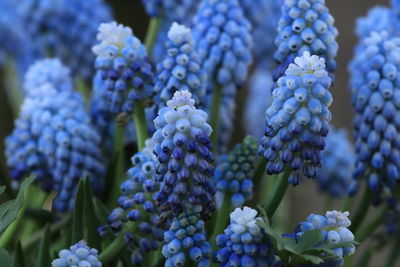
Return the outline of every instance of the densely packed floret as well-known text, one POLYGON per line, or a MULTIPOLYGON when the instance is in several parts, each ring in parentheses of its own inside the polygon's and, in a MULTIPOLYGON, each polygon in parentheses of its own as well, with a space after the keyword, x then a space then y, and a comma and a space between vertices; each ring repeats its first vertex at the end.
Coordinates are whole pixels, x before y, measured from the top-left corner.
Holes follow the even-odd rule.
POLYGON ((306 51, 313 55, 316 55, 325 59, 328 72, 333 73, 336 67, 336 63, 335 59, 338 50, 338 46, 336 39, 338 32, 334 25, 334 18, 330 15, 329 10, 325 4, 325 0, 285 0, 282 10, 282 15, 278 24, 278 34, 275 40, 277 48, 274 57, 276 61, 280 64, 279 70, 277 72, 278 79, 290 63, 292 63, 295 57, 300 56, 306 51))
MULTIPOLYGON (((221 90, 222 94, 222 98, 220 106, 220 125, 219 129, 215 129, 218 133, 221 145, 227 145, 232 129, 235 105, 236 87, 243 85, 248 74, 248 69, 252 61, 251 49, 253 44, 251 34, 251 23, 244 17, 242 9, 237 0, 224 0, 220 1, 212 0, 206 0, 201 3, 194 21, 193 36, 202 66, 207 75, 209 80, 209 95, 214 94, 217 90, 221 90)), ((211 96, 209 102, 209 107, 211 104, 211 96)))
POLYGON ((161 183, 160 190, 156 198, 163 213, 172 213, 176 216, 185 211, 188 204, 196 206, 199 205, 203 207, 201 213, 203 218, 208 218, 215 207, 213 200, 215 189, 212 178, 214 171, 213 163, 214 159, 214 155, 211 151, 212 145, 209 138, 212 131, 211 127, 207 122, 208 115, 203 111, 194 106, 195 102, 189 91, 177 91, 172 99, 167 102, 167 106, 161 109, 158 116, 154 121, 156 131, 153 136, 153 139, 156 144, 154 150, 159 161, 154 177, 155 181, 161 183))
POLYGON ((356 162, 356 168, 353 176, 354 182, 350 190, 353 195, 357 190, 359 182, 365 179, 376 196, 378 202, 387 187, 391 191, 400 177, 400 141, 398 137, 400 133, 400 93, 398 77, 400 65, 400 38, 390 38, 385 31, 379 34, 375 32, 362 43, 362 48, 354 58, 349 67, 351 78, 352 103, 356 113, 354 118, 356 162))
POLYGON ((36 58, 41 58, 49 54, 60 58, 72 71, 77 76, 90 81, 93 74, 93 68, 92 68, 94 57, 90 52, 90 48, 94 45, 97 28, 100 23, 110 21, 112 18, 110 7, 102 0, 63 0, 53 1, 31 0, 23 0, 14 5, 18 10, 24 22, 24 34, 29 37, 30 46, 34 51, 36 58))
POLYGON ((168 231, 164 232, 164 238, 165 244, 162 249, 162 253, 166 259, 165 267, 183 266, 189 262, 189 259, 199 267, 211 266, 208 259, 211 256, 212 248, 210 244, 206 241, 205 222, 202 220, 200 215, 201 207, 199 209, 191 211, 186 211, 174 218, 168 231))
POLYGON ((214 252, 213 259, 215 262, 219 263, 219 266, 253 266, 257 267, 268 266, 274 266, 275 258, 273 250, 268 237, 260 227, 257 222, 262 221, 261 217, 257 217, 257 211, 248 207, 244 207, 243 209, 237 207, 230 215, 230 223, 223 233, 217 236, 216 245, 221 248, 214 252))
MULTIPOLYGON (((347 228, 352 224, 348 217, 350 212, 341 212, 334 210, 332 211, 327 211, 325 216, 316 214, 312 214, 307 217, 307 221, 299 223, 295 230, 295 234, 284 235, 290 237, 298 238, 306 232, 315 229, 320 229, 323 236, 321 243, 317 245, 317 247, 322 245, 329 244, 337 244, 341 242, 347 242, 354 241, 354 234, 347 228)), ((342 247, 334 248, 332 251, 334 255, 334 258, 329 260, 327 266, 342 266, 344 257, 351 255, 355 252, 355 247, 356 246, 352 245, 348 247, 342 247)))
POLYGON ((132 166, 127 172, 127 179, 120 185, 122 195, 118 198, 118 207, 114 209, 108 217, 108 226, 102 226, 98 229, 100 234, 103 235, 110 229, 114 232, 123 234, 128 247, 132 252, 131 260, 133 264, 140 264, 144 259, 146 252, 158 249, 163 238, 165 223, 160 223, 158 208, 154 200, 153 195, 159 189, 159 185, 153 180, 153 177, 158 161, 153 152, 154 144, 152 140, 148 139, 145 147, 142 151, 137 153, 131 158, 132 166))
POLYGON ((227 154, 223 155, 220 159, 215 171, 215 180, 217 191, 229 198, 233 207, 238 207, 243 205, 247 201, 251 199, 253 195, 253 182, 252 180, 257 160, 257 140, 251 136, 247 136, 241 144, 237 144, 233 150, 227 154))
POLYGON ((69 267, 69 266, 73 267, 77 266, 82 267, 101 267, 102 265, 98 258, 98 253, 97 249, 91 248, 87 246, 86 242, 82 240, 69 248, 71 249, 64 249, 59 252, 59 257, 51 262, 52 267, 69 267))
POLYGON ((321 167, 317 172, 316 178, 320 191, 329 193, 332 197, 342 197, 346 195, 348 190, 348 186, 350 185, 352 173, 354 169, 355 157, 353 146, 348 139, 346 131, 343 129, 330 129, 329 133, 326 139, 326 146, 322 153, 322 163, 321 167))
POLYGON ((161 107, 164 107, 167 101, 171 99, 175 92, 185 90, 189 91, 194 99, 196 105, 204 105, 206 92, 205 85, 206 75, 200 67, 200 63, 196 51, 194 50, 191 31, 190 29, 177 23, 173 23, 168 33, 168 39, 165 44, 166 56, 163 61, 158 64, 157 69, 157 79, 154 87, 155 95, 160 98, 157 104, 161 107))
POLYGON ((331 118, 331 114, 328 108, 332 102, 332 96, 329 90, 331 85, 331 81, 325 68, 325 60, 315 55, 311 56, 308 52, 304 52, 303 56, 295 59, 294 63, 290 64, 285 73, 277 82, 278 87, 273 92, 273 104, 267 109, 266 116, 266 123, 265 136, 260 140, 259 153, 267 159, 267 164, 266 169, 268 174, 276 174, 284 172, 285 168, 291 171, 289 179, 289 184, 296 185, 299 183, 299 178, 301 173, 308 178, 315 178, 317 170, 321 163, 321 151, 325 145, 324 139, 328 132, 328 122, 331 118))
POLYGON ((133 34, 131 29, 115 22, 106 23, 100 24, 99 31, 97 38, 99 43, 93 47, 93 53, 97 56, 95 66, 101 77, 106 84, 108 102, 110 111, 115 114, 123 112, 129 114, 134 111, 135 102, 144 100, 152 94, 153 82, 153 76, 151 64, 148 61, 145 47, 133 34))

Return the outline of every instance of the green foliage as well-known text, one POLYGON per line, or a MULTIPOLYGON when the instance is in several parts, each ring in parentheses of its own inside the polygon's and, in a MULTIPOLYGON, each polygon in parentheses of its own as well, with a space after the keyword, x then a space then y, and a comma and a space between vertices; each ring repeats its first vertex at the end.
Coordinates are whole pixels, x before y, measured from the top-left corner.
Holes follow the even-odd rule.
POLYGON ((48 266, 49 262, 50 262, 49 247, 49 226, 48 223, 45 227, 40 243, 39 248, 36 266, 39 267, 48 266))
POLYGON ((5 266, 12 266, 13 260, 12 256, 10 255, 6 249, 2 248, 0 250, 0 262, 5 266))
POLYGON ((25 260, 24 255, 21 244, 22 243, 18 242, 15 251, 14 262, 13 266, 16 267, 25 267, 25 260))
MULTIPOLYGON (((31 177, 26 178, 22 183, 16 199, 11 200, 4 203, 0 204, 0 233, 1 233, 13 222, 17 219, 18 214, 24 203, 24 199, 25 193, 27 189, 34 179, 34 176, 29 176, 31 177)), ((4 192, 5 188, 4 186, 0 188, 0 192, 4 192)))

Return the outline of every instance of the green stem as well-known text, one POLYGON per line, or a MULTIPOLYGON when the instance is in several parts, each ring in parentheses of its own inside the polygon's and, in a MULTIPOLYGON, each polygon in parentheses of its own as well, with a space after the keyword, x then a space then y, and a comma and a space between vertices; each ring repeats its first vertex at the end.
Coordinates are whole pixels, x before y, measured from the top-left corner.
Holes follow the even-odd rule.
POLYGON ((372 198, 372 194, 371 190, 367 187, 366 186, 364 194, 360 203, 359 204, 354 216, 353 215, 352 221, 352 225, 351 223, 350 229, 353 233, 357 232, 357 229, 360 225, 362 221, 365 217, 370 207, 371 202, 372 198))
POLYGON ((23 100, 23 98, 20 87, 21 87, 19 80, 15 62, 11 59, 9 58, 8 57, 6 65, 5 63, 4 77, 6 77, 7 78, 5 84, 4 84, 13 113, 13 118, 17 118, 19 113, 21 104, 23 100))
POLYGON ((358 260, 355 266, 356 267, 368 267, 370 259, 371 259, 372 255, 372 254, 374 250, 372 247, 373 246, 369 246, 363 253, 362 257, 358 260))
POLYGON ((152 18, 150 21, 146 35, 145 40, 145 45, 147 52, 148 57, 151 57, 152 52, 155 41, 161 25, 161 18, 157 17, 158 18, 152 18))
POLYGON ((229 194, 225 194, 222 206, 221 207, 218 211, 216 220, 214 224, 214 226, 211 237, 210 236, 209 241, 212 245, 213 249, 214 252, 216 248, 216 242, 215 242, 217 235, 223 233, 223 232, 227 225, 229 218, 229 216, 228 216, 231 211, 231 204, 229 194))
POLYGON ((215 83, 214 82, 214 86, 215 86, 212 98, 211 114, 210 121, 213 132, 211 136, 211 140, 214 145, 214 151, 217 151, 218 139, 219 126, 220 114, 219 116, 220 110, 220 104, 222 96, 222 88, 215 83))
POLYGON ((90 102, 90 90, 85 82, 82 78, 77 78, 73 81, 75 81, 75 86, 78 92, 79 91, 84 97, 85 103, 87 107, 89 106, 90 102))
POLYGON ((387 204, 385 204, 374 218, 366 226, 361 228, 356 232, 355 237, 356 235, 356 240, 360 242, 364 242, 379 226, 382 222, 386 216, 389 208, 387 204))
POLYGON ((125 246, 125 241, 123 235, 119 235, 114 241, 101 252, 99 256, 99 260, 104 264, 108 262, 114 258, 125 246))
POLYGON ((326 194, 325 199, 323 214, 326 211, 331 210, 332 205, 333 201, 333 199, 331 195, 327 195, 326 194))
POLYGON ((254 185, 257 186, 261 183, 263 176, 265 173, 265 169, 267 162, 265 158, 265 157, 261 156, 256 166, 256 168, 254 172, 253 179, 254 185))
POLYGON ((275 212, 282 200, 287 190, 288 186, 288 178, 291 173, 291 169, 290 168, 286 168, 284 172, 280 175, 274 185, 274 188, 271 195, 269 196, 265 205, 265 211, 269 219, 270 220, 271 220, 275 212))
POLYGON ((384 266, 387 267, 391 267, 395 266, 396 261, 398 257, 400 248, 400 236, 399 234, 391 249, 387 258, 386 259, 384 266))
POLYGON ((137 139, 138 151, 140 151, 144 148, 145 144, 145 140, 146 140, 148 136, 147 129, 147 125, 145 113, 145 107, 143 101, 136 101, 135 104, 135 109, 133 114, 133 118, 134 120, 137 139))
POLYGON ((343 201, 342 206, 342 211, 349 211, 351 208, 353 200, 354 200, 353 197, 348 197, 350 196, 346 197, 343 201))

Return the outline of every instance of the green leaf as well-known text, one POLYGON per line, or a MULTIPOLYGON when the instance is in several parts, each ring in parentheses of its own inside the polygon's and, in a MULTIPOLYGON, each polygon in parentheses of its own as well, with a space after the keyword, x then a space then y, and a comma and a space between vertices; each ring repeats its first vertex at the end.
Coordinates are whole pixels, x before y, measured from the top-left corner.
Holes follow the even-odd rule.
POLYGON ((46 224, 40 243, 39 248, 36 266, 39 267, 48 266, 50 261, 49 248, 49 226, 50 225, 46 224))
POLYGON ((72 244, 74 244, 78 242, 84 238, 84 203, 85 195, 84 197, 85 191, 85 184, 84 179, 80 179, 76 195, 73 215, 72 230, 72 244))
POLYGON ((27 189, 34 179, 34 176, 29 176, 31 177, 26 178, 22 183, 16 199, 0 204, 0 233, 2 233, 11 223, 17 219, 18 213, 22 207, 23 206, 25 193, 27 189))
POLYGON ((101 241, 99 236, 97 232, 97 227, 100 226, 99 222, 96 217, 94 205, 93 200, 93 195, 89 178, 85 178, 84 181, 85 188, 84 197, 85 197, 84 202, 84 215, 85 235, 85 239, 90 247, 100 249, 101 241))
POLYGON ((95 196, 94 200, 94 204, 96 216, 97 217, 100 224, 100 225, 104 225, 107 224, 107 220, 108 216, 110 213, 106 206, 97 198, 95 196))
POLYGON ((12 266, 13 260, 12 256, 10 255, 6 249, 2 248, 0 250, 0 262, 1 262, 3 266, 12 266))
POLYGON ((310 249, 312 249, 316 246, 323 241, 323 235, 321 229, 313 229, 303 233, 303 234, 299 239, 296 245, 296 250, 300 252, 301 253, 310 249))
POLYGON ((4 186, 0 186, 0 194, 2 194, 5 190, 6 187, 4 186))
POLYGON ((24 254, 21 245, 22 244, 18 241, 15 251, 14 262, 13 266, 16 267, 25 267, 25 263, 24 254))
POLYGON ((316 265, 324 262, 324 259, 318 256, 311 255, 307 254, 303 254, 297 255, 295 254, 291 256, 291 266, 294 265, 296 265, 304 263, 311 263, 316 265))

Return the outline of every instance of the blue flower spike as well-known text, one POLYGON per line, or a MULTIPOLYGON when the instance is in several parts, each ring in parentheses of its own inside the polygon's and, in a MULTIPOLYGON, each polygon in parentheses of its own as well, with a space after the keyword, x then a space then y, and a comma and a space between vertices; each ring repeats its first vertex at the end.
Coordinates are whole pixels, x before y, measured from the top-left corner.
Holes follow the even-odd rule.
POLYGON ((93 52, 96 56, 95 67, 106 84, 108 102, 110 111, 114 114, 125 113, 129 115, 134 111, 135 101, 143 101, 151 96, 153 87, 153 76, 152 67, 147 58, 146 50, 140 40, 134 36, 131 29, 115 22, 109 22, 100 24, 97 37, 99 43, 92 48, 93 52))
POLYGON ((88 247, 85 241, 82 240, 69 248, 71 249, 64 249, 59 252, 59 257, 51 262, 52 267, 101 267, 102 265, 98 258, 98 252, 96 249, 88 247))
POLYGON ((213 260, 221 266, 252 266, 256 267, 269 266, 274 266, 275 260, 272 246, 267 235, 263 231, 257 223, 258 221, 262 221, 261 217, 257 217, 257 211, 248 207, 236 208, 230 215, 230 223, 223 233, 217 236, 216 243, 220 249, 214 252, 213 260))
POLYGON ((331 85, 331 81, 325 68, 325 60, 308 52, 304 52, 303 56, 295 58, 294 63, 290 64, 285 73, 277 82, 277 88, 273 90, 273 102, 266 112, 266 125, 265 134, 260 141, 259 149, 259 153, 266 158, 267 162, 266 169, 268 174, 278 174, 284 171, 285 168, 289 168, 291 172, 289 179, 289 183, 293 185, 298 185, 301 174, 308 178, 315 178, 317 173, 317 169, 321 164, 321 152, 324 148, 325 144, 325 138, 328 132, 328 123, 331 119, 331 114, 328 108, 332 102, 332 96, 329 90, 331 85))
POLYGON ((154 121, 156 130, 152 138, 156 144, 154 151, 159 161, 154 177, 155 181, 161 183, 160 188, 156 198, 162 213, 171 213, 176 216, 186 210, 186 204, 194 206, 199 205, 203 207, 201 212, 202 218, 206 219, 210 217, 211 213, 215 208, 213 197, 216 191, 212 177, 214 173, 214 165, 213 167, 214 156, 211 151, 212 145, 209 137, 212 131, 211 127, 207 122, 207 115, 203 110, 195 108, 195 101, 189 91, 176 91, 173 98, 167 102, 167 106, 160 110, 158 116, 154 121))
POLYGON ((237 144, 231 152, 221 157, 215 171, 215 175, 217 192, 224 194, 228 194, 230 198, 233 207, 238 207, 243 205, 247 201, 251 199, 253 195, 253 182, 252 180, 257 160, 257 140, 251 136, 247 136, 241 144, 237 144))

